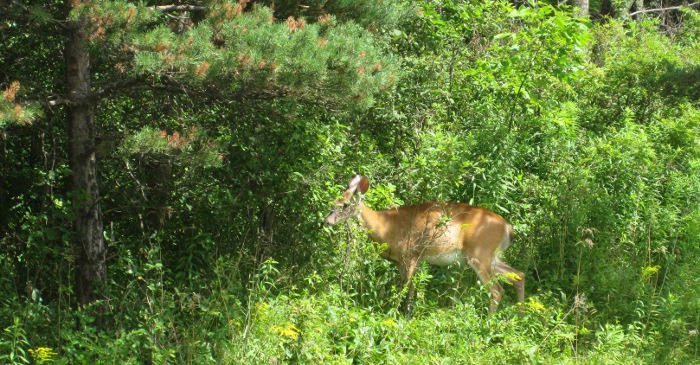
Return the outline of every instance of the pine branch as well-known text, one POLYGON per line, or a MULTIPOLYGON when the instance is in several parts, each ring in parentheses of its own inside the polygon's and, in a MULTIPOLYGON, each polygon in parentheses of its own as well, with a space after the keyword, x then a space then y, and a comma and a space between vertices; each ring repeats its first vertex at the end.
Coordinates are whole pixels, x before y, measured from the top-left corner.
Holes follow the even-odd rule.
MULTIPOLYGON (((12 0, 11 3, 16 6, 22 9, 25 14, 29 17, 31 17, 32 11, 29 7, 16 0, 12 0)), ((49 21, 48 22, 54 25, 56 25, 60 28, 64 30, 68 29, 68 27, 65 21, 61 21, 56 19, 51 18, 47 20, 49 21)))
POLYGON ((694 6, 696 6, 700 4, 700 2, 695 2, 695 3, 684 5, 676 6, 661 8, 649 9, 645 9, 633 12, 627 15, 632 16, 639 14, 649 13, 656 12, 662 12, 672 10, 678 10, 684 8, 690 8, 694 6))

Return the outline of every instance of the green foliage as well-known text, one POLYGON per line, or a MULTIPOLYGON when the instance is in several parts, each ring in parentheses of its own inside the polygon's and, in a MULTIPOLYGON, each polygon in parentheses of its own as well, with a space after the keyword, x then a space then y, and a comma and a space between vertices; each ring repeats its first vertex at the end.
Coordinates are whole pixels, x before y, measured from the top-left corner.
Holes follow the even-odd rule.
POLYGON ((61 52, 51 31, 34 38, 19 26, 54 27, 63 4, 37 1, 27 13, 16 7, 2 23, 2 82, 6 89, 0 106, 0 204, 0 361, 12 363, 233 363, 544 364, 695 363, 700 349, 700 276, 696 265, 700 256, 700 114, 696 78, 698 64, 697 12, 686 10, 676 34, 661 33, 657 21, 595 23, 570 16, 570 9, 544 4, 518 5, 501 1, 360 2, 324 2, 204 2, 205 10, 164 12, 126 1, 89 2, 69 15, 85 21, 92 58, 100 187, 109 272, 103 294, 109 306, 102 331, 89 326, 92 311, 76 306, 72 281, 77 266, 70 247, 74 221, 70 200, 64 109, 51 103, 62 89, 61 52), (467 267, 421 267, 413 280, 417 292, 411 319, 399 313, 406 290, 400 287, 396 267, 378 256, 384 247, 370 242, 358 224, 321 227, 329 206, 355 172, 370 176, 371 186, 363 201, 375 210, 424 201, 460 201, 492 209, 513 224, 517 238, 503 256, 527 275, 527 300, 518 306, 509 288, 497 314, 487 315, 488 293, 467 267), (25 101, 42 100, 42 112, 25 101))
POLYGON ((3 335, 0 344, 1 353, 0 358, 10 364, 25 364, 29 363, 29 359, 26 348, 29 344, 27 340, 25 329, 20 325, 19 318, 14 317, 14 323, 11 325, 3 329, 3 335))
MULTIPOLYGON (((279 278, 275 262, 267 261, 257 274, 260 284, 251 288, 250 303, 230 302, 222 296, 194 298, 197 304, 177 301, 173 305, 179 308, 179 314, 169 312, 168 306, 159 308, 162 324, 146 325, 149 321, 140 321, 142 328, 125 332, 115 340, 95 333, 78 341, 77 334, 65 332, 66 340, 84 349, 75 352, 67 346, 63 355, 54 359, 59 363, 91 360, 96 363, 112 363, 116 360, 129 364, 150 361, 158 362, 255 364, 284 363, 375 363, 410 364, 418 360, 422 363, 486 363, 509 364, 515 362, 542 363, 636 363, 644 354, 645 340, 637 328, 614 325, 588 329, 568 323, 567 319, 583 312, 584 308, 566 308, 565 304, 550 297, 532 296, 524 306, 522 317, 516 314, 517 308, 506 309, 491 317, 470 303, 456 301, 448 308, 417 308, 419 314, 408 320, 396 310, 378 311, 357 304, 353 295, 334 284, 320 292, 309 289, 272 295, 272 281, 279 278), (168 333, 179 341, 168 341, 160 335, 168 333), (167 332, 157 331, 159 325, 168 328, 167 332)), ((237 280, 234 270, 226 269, 218 274, 217 281, 228 282, 237 280)), ((142 309, 161 303, 155 296, 153 302, 143 302, 142 309)), ((161 299, 178 300, 163 292, 161 287, 154 292, 166 295, 161 299)), ((317 282, 320 278, 309 277, 302 281, 317 282)), ((120 324, 129 319, 120 316, 120 324)))

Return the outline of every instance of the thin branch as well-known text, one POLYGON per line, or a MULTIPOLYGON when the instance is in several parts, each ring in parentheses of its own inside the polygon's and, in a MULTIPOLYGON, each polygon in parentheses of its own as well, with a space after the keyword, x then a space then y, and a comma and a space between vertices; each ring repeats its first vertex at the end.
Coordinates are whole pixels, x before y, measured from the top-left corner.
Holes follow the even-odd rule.
POLYGON ((132 86, 141 84, 146 82, 142 80, 134 78, 129 78, 131 79, 122 80, 111 83, 104 86, 94 91, 93 94, 94 98, 99 99, 111 96, 114 93, 118 92, 123 89, 127 89, 132 87, 132 86))
POLYGON ((639 10, 628 14, 628 16, 633 16, 639 14, 655 12, 662 12, 672 10, 678 10, 684 8, 690 8, 694 6, 696 6, 700 4, 700 2, 695 2, 695 3, 684 5, 668 7, 663 8, 647 9, 639 10))
POLYGON ((203 6, 193 5, 161 5, 159 6, 151 6, 147 9, 154 10, 159 10, 163 12, 182 11, 203 11, 207 8, 203 6))
POLYGON ((54 98, 50 98, 50 100, 46 101, 40 101, 41 105, 50 107, 64 105, 68 105, 68 106, 72 105, 71 101, 69 99, 58 96, 54 98))

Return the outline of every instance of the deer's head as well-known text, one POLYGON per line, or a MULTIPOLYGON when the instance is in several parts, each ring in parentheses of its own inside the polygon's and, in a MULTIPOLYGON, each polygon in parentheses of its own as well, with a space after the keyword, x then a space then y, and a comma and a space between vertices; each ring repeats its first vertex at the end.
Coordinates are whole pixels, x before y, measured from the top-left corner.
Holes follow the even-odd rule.
POLYGON ((340 198, 336 199, 331 213, 325 218, 325 224, 334 225, 345 221, 351 217, 356 216, 358 208, 361 202, 361 198, 360 194, 364 194, 369 189, 369 182, 368 178, 357 174, 349 183, 347 188, 340 198))

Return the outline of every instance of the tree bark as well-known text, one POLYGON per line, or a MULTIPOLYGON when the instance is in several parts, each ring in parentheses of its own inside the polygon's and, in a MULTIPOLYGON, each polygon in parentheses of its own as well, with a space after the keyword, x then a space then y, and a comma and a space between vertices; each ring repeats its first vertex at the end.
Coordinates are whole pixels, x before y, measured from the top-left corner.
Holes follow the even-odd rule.
POLYGON ((589 0, 572 0, 572 5, 575 7, 579 9, 576 15, 581 17, 589 15, 589 0))
POLYGON ((644 9, 644 4, 643 0, 627 0, 626 2, 622 2, 621 7, 619 10, 618 18, 625 19, 629 17, 631 12, 636 12, 644 9))
POLYGON ((99 197, 95 148, 94 117, 94 106, 91 98, 90 71, 90 59, 86 44, 86 35, 79 20, 70 24, 64 54, 65 59, 68 102, 68 118, 70 161, 72 176, 71 194, 75 217, 72 247, 75 263, 75 293, 79 304, 83 307, 94 304, 96 323, 101 324, 101 314, 106 310, 106 302, 94 303, 100 299, 105 299, 100 295, 106 282, 105 244, 103 236, 103 225, 99 197))

